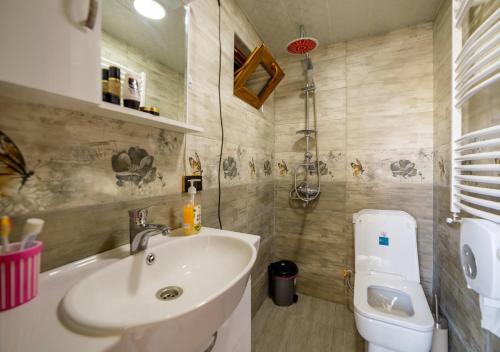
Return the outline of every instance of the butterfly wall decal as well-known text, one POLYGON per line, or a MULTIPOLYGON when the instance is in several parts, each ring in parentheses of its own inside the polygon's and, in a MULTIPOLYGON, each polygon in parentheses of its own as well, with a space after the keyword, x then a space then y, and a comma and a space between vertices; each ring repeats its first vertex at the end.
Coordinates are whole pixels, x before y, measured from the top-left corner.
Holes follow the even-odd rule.
POLYGON ((254 159, 252 158, 249 162, 249 168, 250 174, 251 176, 255 176, 256 174, 256 169, 254 159))
POLYGON ((0 131, 0 178, 20 178, 19 192, 33 174, 34 176, 34 172, 28 169, 22 153, 17 146, 4 132, 0 131))
POLYGON ((272 169, 271 162, 269 160, 265 160, 264 165, 264 174, 267 176, 271 175, 272 171, 272 169))
POLYGON ((361 162, 357 159, 356 158, 356 162, 351 162, 351 167, 353 171, 353 176, 357 176, 358 177, 364 174, 365 171, 361 162))
POLYGON ((201 176, 203 173, 201 161, 199 156, 197 152, 195 152, 195 157, 189 157, 189 163, 191 167, 192 171, 192 174, 195 175, 201 176))
POLYGON ((279 169, 280 176, 286 176, 288 173, 288 168, 286 162, 283 160, 277 164, 279 169))

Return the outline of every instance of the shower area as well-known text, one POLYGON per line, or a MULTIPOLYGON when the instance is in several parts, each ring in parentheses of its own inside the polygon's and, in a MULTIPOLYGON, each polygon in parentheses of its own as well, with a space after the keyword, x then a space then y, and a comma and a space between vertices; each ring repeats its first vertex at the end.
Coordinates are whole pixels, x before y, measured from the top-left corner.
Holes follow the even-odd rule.
POLYGON ((275 227, 273 242, 273 258, 293 260, 300 270, 297 278, 298 304, 285 312, 275 308, 267 298, 254 319, 256 338, 256 352, 313 350, 320 351, 361 351, 352 313, 352 292, 347 281, 354 268, 354 242, 352 214, 364 209, 401 209, 413 215, 419 225, 419 254, 421 280, 425 293, 431 298, 433 277, 432 267, 433 249, 433 109, 433 24, 429 22, 381 35, 331 43, 324 43, 307 37, 314 33, 312 24, 305 23, 297 38, 284 41, 282 55, 276 58, 286 75, 274 93, 275 227), (278 331, 289 344, 285 345, 273 338, 278 331), (276 328, 269 321, 284 322, 276 328), (312 339, 321 346, 310 345, 312 339))
POLYGON ((290 191, 290 200, 299 203, 305 208, 307 207, 320 196, 321 190, 321 184, 319 166, 319 159, 318 146, 319 132, 317 128, 316 95, 315 94, 316 88, 314 80, 314 68, 310 54, 315 49, 318 47, 318 41, 314 38, 305 36, 305 30, 303 24, 300 27, 300 37, 289 42, 286 48, 288 53, 292 55, 301 55, 303 59, 305 82, 304 86, 301 90, 304 97, 304 106, 305 128, 296 131, 297 134, 303 136, 305 143, 304 157, 302 161, 295 165, 291 165, 293 177, 293 185, 290 191))
POLYGON ((367 37, 325 45, 307 36, 308 26, 302 27, 297 38, 284 45, 283 55, 276 58, 286 75, 283 83, 277 87, 274 98, 275 120, 275 225, 274 248, 276 258, 296 261, 300 271, 298 283, 299 293, 343 304, 349 303, 345 278, 354 268, 354 242, 351 215, 363 209, 401 209, 413 215, 419 224, 419 256, 423 288, 428 295, 432 295, 433 201, 433 115, 433 25, 429 22, 378 36, 367 37))

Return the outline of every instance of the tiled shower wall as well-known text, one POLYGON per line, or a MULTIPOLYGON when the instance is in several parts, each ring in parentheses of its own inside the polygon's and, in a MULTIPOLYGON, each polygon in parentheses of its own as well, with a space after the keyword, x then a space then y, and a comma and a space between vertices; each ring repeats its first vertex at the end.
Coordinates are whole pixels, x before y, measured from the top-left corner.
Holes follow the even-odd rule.
MULTIPOLYGON (((417 219, 421 281, 428 296, 431 292, 432 286, 433 227, 432 195, 433 161, 433 48, 432 23, 427 23, 385 34, 339 43, 318 49, 312 53, 316 88, 318 143, 321 177, 321 197, 307 209, 289 200, 289 192, 293 181, 294 167, 303 160, 305 141, 296 131, 305 127, 304 99, 301 89, 304 85, 302 57, 284 57, 278 60, 287 75, 275 93, 275 161, 277 165, 275 206, 276 220, 275 257, 295 260, 299 266, 298 288, 300 292, 325 299, 343 303, 345 299, 342 269, 354 267, 354 254, 352 214, 364 208, 405 210, 417 219)), ((311 114, 311 127, 315 122, 311 114)))
MULTIPOLYGON (((46 226, 40 237, 46 245, 41 264, 45 270, 128 243, 128 209, 154 205, 151 221, 168 223, 175 228, 181 225, 182 206, 186 200, 180 193, 181 175, 195 171, 200 160, 204 178, 204 191, 200 193, 203 209, 203 222, 205 226, 218 227, 217 214, 217 168, 221 138, 217 89, 218 73, 218 9, 216 1, 198 0, 192 4, 189 39, 191 84, 188 90, 188 118, 190 122, 205 129, 205 133, 186 136, 159 129, 112 120, 82 112, 26 103, 12 99, 0 98, 0 129, 14 141, 23 153, 28 169, 35 172, 20 190, 20 178, 1 178, 0 211, 14 215, 14 240, 19 238, 21 225, 26 217, 40 217, 46 220, 46 226), (121 177, 115 172, 138 168, 138 176, 129 179, 121 177), (113 165, 112 159, 127 159, 127 155, 131 160, 130 165, 113 165)), ((261 235, 259 256, 253 271, 253 308, 257 310, 266 294, 266 268, 271 254, 271 240, 274 229, 274 201, 272 169, 263 165, 272 165, 272 152, 274 145, 274 114, 273 99, 269 99, 262 112, 254 109, 233 96, 233 38, 235 31, 251 48, 262 42, 239 9, 231 0, 222 1, 222 93, 225 139, 223 155, 224 167, 222 178, 222 221, 224 229, 261 235)))
MULTIPOLYGON (((434 143, 435 152, 434 173, 435 248, 434 271, 435 290, 440 297, 440 308, 449 321, 450 331, 450 351, 500 351, 500 339, 480 328, 480 313, 478 297, 473 291, 467 289, 460 263, 459 240, 459 225, 447 225, 446 219, 450 214, 450 180, 451 158, 450 154, 451 104, 451 1, 447 0, 443 4, 437 15, 434 25, 434 143)), ((463 125, 464 133, 500 123, 498 112, 500 108, 500 85, 497 84, 471 99, 463 110, 463 125)), ((499 2, 491 1, 481 7, 473 9, 472 24, 480 21, 482 13, 490 11, 499 2)))

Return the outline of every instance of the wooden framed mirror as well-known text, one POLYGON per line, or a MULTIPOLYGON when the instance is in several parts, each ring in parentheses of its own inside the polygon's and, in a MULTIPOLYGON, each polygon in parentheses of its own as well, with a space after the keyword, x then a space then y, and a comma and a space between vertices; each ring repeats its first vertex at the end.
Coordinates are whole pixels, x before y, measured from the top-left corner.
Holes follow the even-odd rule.
POLYGON ((256 108, 259 110, 265 101, 283 78, 285 74, 276 61, 268 49, 262 44, 253 51, 246 59, 241 66, 242 59, 245 55, 244 50, 237 49, 235 41, 235 61, 234 84, 234 95, 256 108), (238 59, 238 66, 236 61, 238 59))

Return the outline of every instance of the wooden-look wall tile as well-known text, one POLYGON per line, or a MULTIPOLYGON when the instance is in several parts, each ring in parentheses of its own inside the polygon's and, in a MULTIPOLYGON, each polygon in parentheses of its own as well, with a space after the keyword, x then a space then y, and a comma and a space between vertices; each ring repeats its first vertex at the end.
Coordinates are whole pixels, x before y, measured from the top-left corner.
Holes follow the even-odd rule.
POLYGON ((344 282, 342 275, 343 266, 339 266, 325 271, 320 271, 317 265, 313 265, 301 264, 297 284, 298 292, 304 294, 338 303, 345 304, 346 300, 345 299, 344 282))
POLYGON ((399 115, 376 116, 365 114, 358 115, 350 113, 347 122, 348 135, 347 144, 347 149, 382 149, 405 148, 432 148, 433 144, 433 112, 430 110, 426 112, 397 114, 399 115))
MULTIPOLYGON (((318 149, 322 152, 332 150, 345 150, 346 138, 346 124, 344 119, 325 118, 317 121, 317 127, 312 124, 308 127, 318 130, 318 137, 309 138, 309 147, 313 152, 318 141, 318 149)), ((305 129, 305 121, 300 123, 295 122, 289 123, 284 123, 277 126, 275 133, 275 153, 286 152, 298 152, 303 154, 306 146, 306 139, 303 134, 297 134, 297 131, 305 129)))
POLYGON ((432 185, 410 184, 358 183, 348 182, 346 194, 346 213, 354 213, 366 208, 375 209, 401 210, 407 212, 418 220, 420 219, 429 220, 433 220, 432 203, 433 200, 431 196, 433 190, 432 185))

